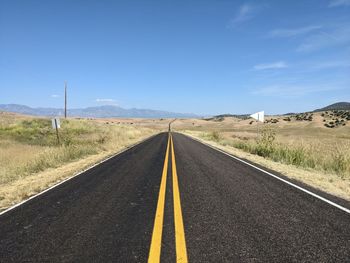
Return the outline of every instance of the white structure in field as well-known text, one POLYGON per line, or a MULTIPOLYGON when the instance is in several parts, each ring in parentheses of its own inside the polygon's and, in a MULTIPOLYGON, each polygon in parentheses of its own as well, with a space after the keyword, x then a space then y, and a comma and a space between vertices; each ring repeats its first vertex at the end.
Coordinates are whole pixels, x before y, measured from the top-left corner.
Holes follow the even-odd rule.
POLYGON ((51 120, 52 122, 52 127, 53 129, 57 129, 61 128, 60 125, 60 119, 59 118, 55 118, 51 120))
POLYGON ((258 121, 263 122, 264 122, 264 111, 260 111, 260 112, 255 113, 249 116, 251 117, 258 121))

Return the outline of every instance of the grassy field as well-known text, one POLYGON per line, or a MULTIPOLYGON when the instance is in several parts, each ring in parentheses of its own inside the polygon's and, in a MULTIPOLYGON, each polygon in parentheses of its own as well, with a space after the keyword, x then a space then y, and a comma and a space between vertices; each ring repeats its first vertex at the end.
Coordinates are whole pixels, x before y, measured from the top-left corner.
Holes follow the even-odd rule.
POLYGON ((312 139, 292 138, 283 141, 276 139, 276 129, 268 126, 260 131, 260 136, 256 139, 242 139, 238 137, 234 137, 230 136, 226 133, 221 134, 217 132, 202 133, 200 137, 217 142, 222 145, 238 148, 250 153, 258 155, 281 163, 294 165, 298 167, 309 168, 326 172, 335 173, 342 178, 350 178, 350 141, 341 139, 339 141, 312 139))
POLYGON ((3 208, 26 197, 44 189, 51 184, 67 177, 87 166, 92 164, 132 144, 157 132, 159 130, 127 124, 119 123, 114 123, 98 120, 75 119, 61 120, 60 139, 60 144, 57 143, 56 133, 51 127, 51 120, 47 118, 36 118, 8 113, 0 113, 0 208, 3 208), (49 170, 55 170, 58 174, 59 168, 71 166, 72 169, 64 169, 64 175, 51 173, 48 178, 42 179, 41 175, 49 170), (20 183, 23 187, 20 190, 14 186, 20 183), (72 164, 80 162, 81 166, 76 167, 72 164), (25 187, 26 181, 30 186, 25 187), (84 164, 81 160, 85 160, 84 164))
MULTIPOLYGON (((63 120, 60 131, 61 145, 57 144, 55 131, 51 127, 50 119, 32 117, 0 112, 0 210, 5 208, 54 184, 124 148, 151 135, 168 129, 169 119, 137 119, 133 118, 113 119, 73 119, 63 120)), ((173 124, 173 129, 190 135, 221 148, 238 156, 252 161, 335 195, 350 200, 350 120, 336 122, 331 112, 326 113, 314 113, 310 119, 310 114, 297 116, 272 116, 267 118, 269 123, 259 124, 249 119, 244 120, 232 117, 203 119, 178 119, 173 124), (335 126, 332 128, 326 127, 325 124, 335 126)))
POLYGON ((234 149, 236 155, 244 152, 249 154, 241 154, 245 158, 250 159, 297 179, 342 197, 350 200, 350 190, 341 190, 349 187, 350 177, 350 121, 339 121, 340 125, 330 128, 324 125, 332 121, 329 116, 322 113, 312 113, 312 118, 308 115, 287 117, 283 116, 274 116, 266 118, 269 123, 259 124, 249 119, 244 120, 230 117, 205 120, 178 120, 174 126, 177 130, 223 147, 223 149, 234 149), (297 172, 298 176, 292 174, 297 172))

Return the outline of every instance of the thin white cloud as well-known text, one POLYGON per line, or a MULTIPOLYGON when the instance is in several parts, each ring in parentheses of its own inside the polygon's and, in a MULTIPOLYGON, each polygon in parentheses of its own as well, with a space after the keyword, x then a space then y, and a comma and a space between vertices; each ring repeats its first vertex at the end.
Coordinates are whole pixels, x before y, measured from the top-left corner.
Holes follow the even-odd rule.
POLYGON ((327 30, 329 32, 324 31, 320 31, 316 34, 314 34, 306 38, 305 40, 297 49, 298 52, 308 52, 318 50, 325 48, 337 46, 350 44, 350 27, 349 23, 344 25, 340 25, 335 28, 327 30))
POLYGON ((254 95, 264 96, 277 97, 299 97, 307 95, 311 93, 315 93, 343 89, 343 87, 339 87, 338 85, 334 85, 330 84, 330 85, 319 86, 299 85, 275 85, 258 88, 250 92, 254 95))
POLYGON ((262 64, 259 64, 254 66, 254 70, 263 70, 280 69, 286 68, 288 67, 287 63, 286 63, 283 61, 278 61, 278 62, 262 64))
POLYGON ((103 102, 101 103, 106 102, 113 102, 116 100, 110 99, 102 99, 98 98, 97 100, 96 98, 96 102, 103 102))
POLYGON ((323 26, 315 25, 310 25, 312 26, 307 26, 298 28, 280 29, 276 29, 269 32, 268 36, 271 37, 294 37, 300 35, 309 33, 318 29, 321 29, 322 27, 323 26))
POLYGON ((242 5, 241 5, 238 10, 237 13, 233 19, 231 19, 229 24, 233 27, 237 25, 252 19, 255 17, 260 9, 260 7, 256 5, 246 3, 242 5))
POLYGON ((100 104, 107 105, 111 105, 116 106, 118 105, 114 99, 106 98, 98 98, 94 101, 100 104))
POLYGON ((350 6, 350 0, 331 0, 329 4, 329 7, 347 6, 350 6))
POLYGON ((61 95, 53 94, 49 97, 54 98, 59 98, 60 96, 61 95))

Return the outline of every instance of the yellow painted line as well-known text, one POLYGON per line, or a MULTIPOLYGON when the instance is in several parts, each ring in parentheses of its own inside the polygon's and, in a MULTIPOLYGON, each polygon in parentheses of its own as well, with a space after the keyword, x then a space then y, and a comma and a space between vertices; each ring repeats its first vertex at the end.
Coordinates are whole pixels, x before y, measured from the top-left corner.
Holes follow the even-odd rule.
POLYGON ((168 167, 169 146, 170 142, 170 136, 169 134, 164 162, 162 176, 159 193, 157 206, 152 237, 151 243, 148 260, 149 263, 155 263, 160 262, 161 249, 162 233, 163 227, 164 209, 165 201, 166 183, 168 167))
POLYGON ((179 189, 175 157, 173 140, 171 135, 170 137, 171 138, 172 172, 173 191, 174 209, 174 215, 175 231, 176 253, 176 262, 186 263, 188 262, 185 237, 183 220, 181 206, 179 189))

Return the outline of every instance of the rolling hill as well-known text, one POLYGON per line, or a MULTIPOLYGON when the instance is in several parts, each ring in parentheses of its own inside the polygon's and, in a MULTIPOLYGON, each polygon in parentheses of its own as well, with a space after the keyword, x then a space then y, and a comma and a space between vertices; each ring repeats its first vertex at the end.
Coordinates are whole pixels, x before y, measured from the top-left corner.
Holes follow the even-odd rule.
POLYGON ((339 103, 335 103, 319 109, 314 110, 314 112, 324 111, 333 110, 350 110, 350 103, 348 102, 337 102, 339 103))

